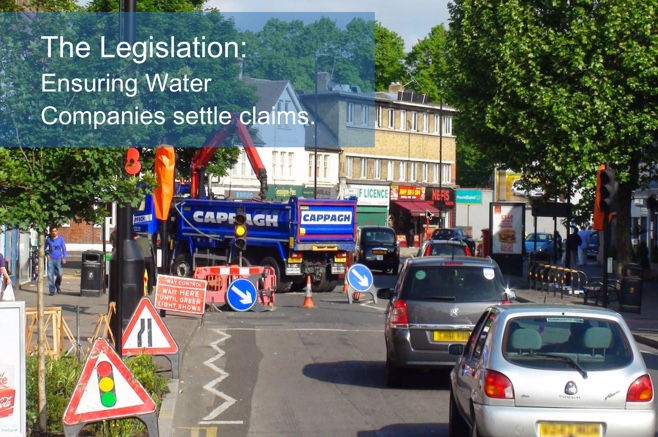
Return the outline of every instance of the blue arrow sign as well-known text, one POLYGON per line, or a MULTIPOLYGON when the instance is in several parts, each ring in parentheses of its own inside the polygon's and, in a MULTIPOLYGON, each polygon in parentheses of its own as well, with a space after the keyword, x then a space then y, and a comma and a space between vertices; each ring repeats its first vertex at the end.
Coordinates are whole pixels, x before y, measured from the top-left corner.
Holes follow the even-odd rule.
POLYGON ((248 311, 254 306, 257 296, 257 291, 255 285, 246 279, 238 279, 229 284, 226 296, 226 300, 229 306, 236 311, 248 311))
POLYGON ((349 284, 355 291, 360 292, 365 292, 369 290, 373 283, 373 277, 372 273, 368 268, 368 267, 362 264, 355 264, 349 268, 347 276, 347 280, 349 284))

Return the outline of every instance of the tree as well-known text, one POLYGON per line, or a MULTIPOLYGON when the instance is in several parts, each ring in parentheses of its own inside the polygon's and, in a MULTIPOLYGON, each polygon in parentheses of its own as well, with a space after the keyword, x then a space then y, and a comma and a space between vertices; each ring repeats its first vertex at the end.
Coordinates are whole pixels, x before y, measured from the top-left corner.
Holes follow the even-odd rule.
POLYGON ((405 60, 404 41, 400 35, 384 27, 377 21, 375 27, 375 91, 388 91, 388 87, 391 83, 400 81, 405 75, 404 58, 405 60))
MULTIPOLYGON (((591 191, 599 164, 609 162, 621 179, 616 238, 620 264, 630 261, 630 192, 640 184, 639 163, 653 161, 656 152, 649 147, 655 140, 658 119, 655 115, 658 90, 655 86, 658 75, 655 52, 658 48, 658 35, 653 31, 658 3, 634 0, 623 5, 587 0, 566 3, 524 2, 458 0, 450 6, 451 21, 448 39, 448 63, 451 73, 447 82, 450 100, 459 109, 458 120, 461 138, 479 146, 492 163, 523 172, 528 179, 551 181, 546 188, 550 197, 560 194, 570 196, 576 191, 591 191)), ((585 205, 591 215, 591 204, 585 205)))

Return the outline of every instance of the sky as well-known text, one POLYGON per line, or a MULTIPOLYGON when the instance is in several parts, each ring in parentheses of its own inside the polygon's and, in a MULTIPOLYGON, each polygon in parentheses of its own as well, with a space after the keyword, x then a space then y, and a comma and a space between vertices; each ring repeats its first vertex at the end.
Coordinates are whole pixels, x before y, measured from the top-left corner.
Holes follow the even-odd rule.
POLYGON ((205 6, 217 8, 223 12, 369 12, 374 12, 376 20, 380 22, 384 27, 399 34, 405 42, 405 51, 410 51, 412 46, 419 40, 428 35, 432 27, 442 23, 447 29, 449 20, 448 7, 449 0, 328 0, 324 1, 308 0, 209 0, 205 6))

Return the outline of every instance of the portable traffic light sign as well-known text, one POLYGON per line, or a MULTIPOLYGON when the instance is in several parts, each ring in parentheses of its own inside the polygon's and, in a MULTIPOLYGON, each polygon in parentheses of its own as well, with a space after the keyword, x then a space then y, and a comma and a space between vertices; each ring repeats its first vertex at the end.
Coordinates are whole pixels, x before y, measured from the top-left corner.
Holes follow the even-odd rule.
POLYGON ((131 175, 135 175, 139 173, 141 169, 141 164, 139 161, 140 155, 138 149, 134 148, 129 148, 126 157, 125 170, 127 174, 131 175))
POLYGON ((117 399, 115 386, 115 382, 113 374, 113 365, 108 361, 102 361, 97 365, 98 384, 101 404, 107 408, 111 408, 117 403, 117 399))
POLYGON ((616 208, 616 197, 618 189, 618 183, 615 179, 615 171, 609 168, 606 168, 600 172, 599 179, 599 207, 604 212, 613 212, 616 208))
POLYGON ((247 240, 246 215, 243 207, 239 207, 236 212, 234 220, 234 244, 235 248, 241 251, 246 249, 247 244, 247 240))

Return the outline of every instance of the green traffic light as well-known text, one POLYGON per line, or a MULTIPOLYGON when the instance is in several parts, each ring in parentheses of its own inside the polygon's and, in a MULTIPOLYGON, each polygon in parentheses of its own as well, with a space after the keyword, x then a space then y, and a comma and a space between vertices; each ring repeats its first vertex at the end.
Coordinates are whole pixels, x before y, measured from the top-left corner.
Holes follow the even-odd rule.
POLYGON ((108 408, 113 407, 116 403, 117 399, 116 398, 116 394, 113 392, 107 392, 102 394, 101 395, 101 403, 104 407, 108 408))

